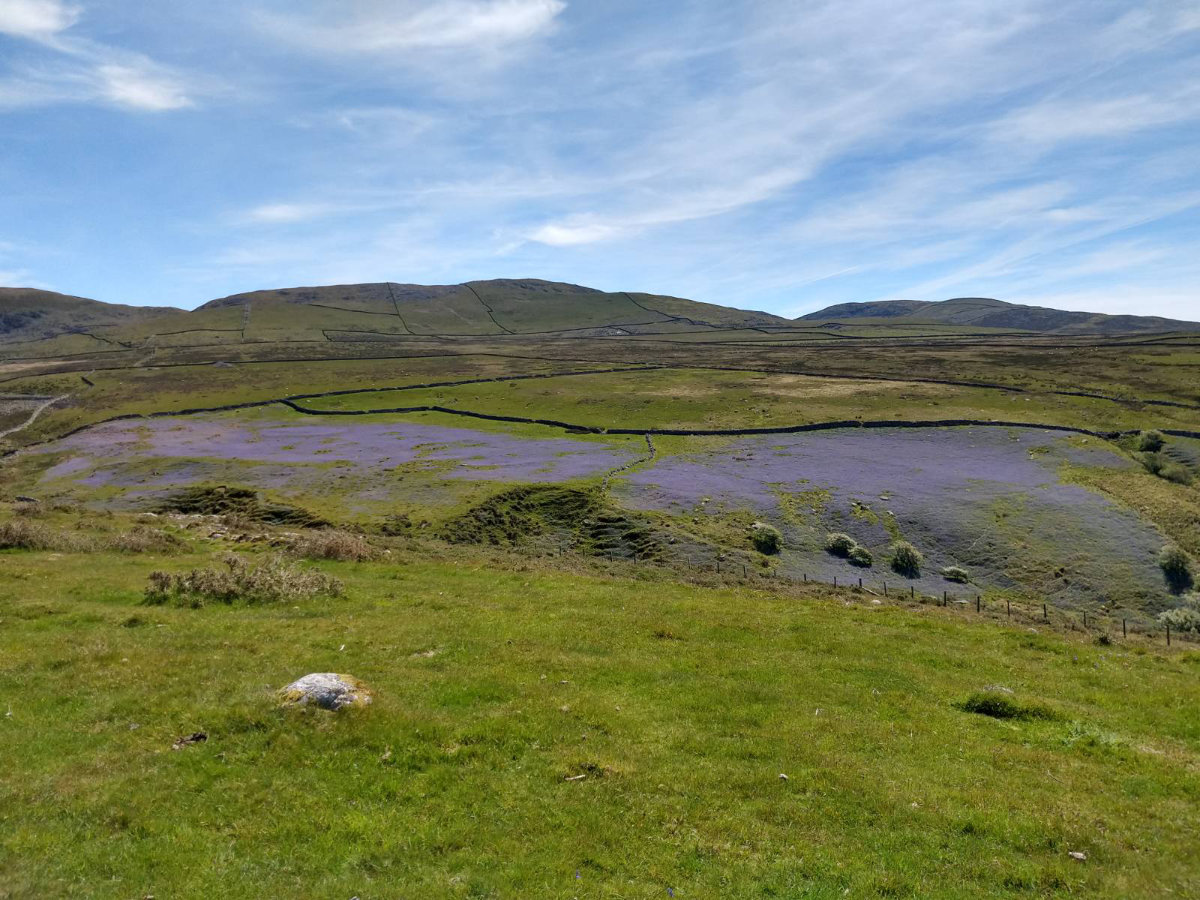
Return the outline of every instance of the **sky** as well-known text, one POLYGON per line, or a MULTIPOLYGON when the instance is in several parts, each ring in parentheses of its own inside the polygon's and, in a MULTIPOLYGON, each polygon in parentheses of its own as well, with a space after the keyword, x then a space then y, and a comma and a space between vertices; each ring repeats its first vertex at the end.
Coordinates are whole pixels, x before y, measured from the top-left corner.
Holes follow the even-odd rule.
POLYGON ((1062 308, 1200 319, 1200 0, 655 0, 174 0, 0 0, 0 284, 41 287, 113 302, 193 307, 212 298, 258 288, 379 281, 445 284, 496 277, 539 277, 606 289, 660 293, 794 316, 840 302, 982 296, 1062 308))

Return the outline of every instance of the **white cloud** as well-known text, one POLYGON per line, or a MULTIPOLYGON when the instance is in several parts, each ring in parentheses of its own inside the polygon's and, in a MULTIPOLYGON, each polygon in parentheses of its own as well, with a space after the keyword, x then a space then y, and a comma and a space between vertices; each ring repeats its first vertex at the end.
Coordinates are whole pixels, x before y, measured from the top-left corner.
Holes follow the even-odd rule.
POLYGON ((343 54, 388 52, 402 50, 439 50, 461 48, 499 47, 527 40, 548 31, 567 4, 561 0, 437 0, 439 2, 372 4, 351 11, 339 3, 337 12, 311 17, 275 15, 263 18, 269 29, 285 39, 316 49, 343 54))
POLYGON ((181 75, 141 54, 97 43, 85 38, 62 34, 79 20, 81 8, 53 0, 0 0, 0 33, 33 41, 43 55, 36 63, 24 62, 13 66, 8 77, 0 80, 0 109, 37 106, 58 103, 102 103, 134 111, 160 112, 185 108, 193 105, 181 75))
POLYGON ((127 63, 105 63, 95 69, 96 82, 100 95, 116 105, 132 109, 155 112, 186 108, 194 104, 173 75, 147 64, 127 63))
POLYGON ((44 39, 52 37, 72 26, 80 17, 80 9, 76 6, 65 4, 56 0, 0 0, 0 33, 31 39, 44 39))
POLYGON ((292 224, 310 221, 325 217, 338 209, 328 204, 316 203, 278 203, 276 204, 266 204, 253 208, 246 213, 245 218, 248 222, 260 224, 292 224))
POLYGON ((1163 95, 1136 95, 1106 99, 1078 101, 1062 100, 1041 103, 1021 109, 994 122, 989 128, 993 139, 1017 143, 1049 145, 1071 140, 1119 137, 1158 126, 1173 124, 1200 116, 1200 89, 1192 88, 1163 95))

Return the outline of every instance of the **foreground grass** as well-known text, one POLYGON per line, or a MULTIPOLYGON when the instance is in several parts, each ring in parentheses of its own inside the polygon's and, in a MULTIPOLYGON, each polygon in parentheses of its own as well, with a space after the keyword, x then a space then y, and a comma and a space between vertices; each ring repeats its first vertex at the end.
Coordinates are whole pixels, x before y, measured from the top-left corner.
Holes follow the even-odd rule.
POLYGON ((808 596, 619 579, 484 561, 399 555, 393 563, 323 565, 347 583, 347 598, 271 606, 182 609, 139 605, 149 570, 189 568, 209 558, 0 552, 0 807, 0 896, 537 897, 1156 896, 1200 893, 1199 655, 1098 646, 1051 634, 956 622, 949 615, 808 596), (375 706, 358 714, 295 713, 276 708, 273 690, 312 670, 352 673, 376 688, 375 706), (1055 717, 1005 722, 962 711, 954 704, 996 682, 1055 717), (208 741, 173 752, 174 738, 207 731, 208 741))

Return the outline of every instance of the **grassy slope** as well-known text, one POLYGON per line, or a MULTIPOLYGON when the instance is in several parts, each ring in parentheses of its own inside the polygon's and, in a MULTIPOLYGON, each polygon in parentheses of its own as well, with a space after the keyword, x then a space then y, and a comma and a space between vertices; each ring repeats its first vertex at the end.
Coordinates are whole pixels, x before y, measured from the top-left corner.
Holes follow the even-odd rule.
POLYGON ((962 614, 843 603, 819 592, 787 597, 745 588, 712 589, 549 570, 456 552, 442 558, 399 554, 394 564, 326 565, 348 583, 348 598, 266 608, 138 608, 140 591, 152 567, 184 568, 204 560, 7 552, 0 567, 0 678, 7 715, 0 724, 0 896, 510 897, 765 896, 1159 896, 1200 891, 1197 678, 1200 656, 1097 646, 1055 635, 960 621, 962 614), (352 672, 378 689, 378 703, 362 715, 293 714, 275 708, 271 690, 308 671, 352 672), (952 704, 991 682, 1057 709, 1059 721, 1005 723, 961 712, 952 704), (209 742, 172 753, 174 737, 207 730, 209 742))
POLYGON ((305 401, 305 405, 320 409, 374 409, 435 404, 490 413, 556 419, 582 424, 609 427, 684 427, 707 428, 768 427, 846 419, 906 419, 987 418, 1075 426, 1101 430, 1142 428, 1149 422, 1161 427, 1200 429, 1200 411, 1165 407, 1141 411, 1103 400, 1051 395, 1021 395, 994 390, 917 383, 854 381, 796 376, 686 369, 582 376, 544 381, 514 382, 388 393, 356 394, 305 401))

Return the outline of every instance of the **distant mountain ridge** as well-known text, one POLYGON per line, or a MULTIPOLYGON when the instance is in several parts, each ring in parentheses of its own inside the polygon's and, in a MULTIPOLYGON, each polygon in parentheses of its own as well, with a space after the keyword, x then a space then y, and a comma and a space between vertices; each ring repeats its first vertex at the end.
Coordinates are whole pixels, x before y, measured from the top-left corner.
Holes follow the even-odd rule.
POLYGON ((1010 303, 992 298, 965 297, 939 301, 900 300, 837 304, 801 317, 797 321, 848 322, 859 324, 885 323, 892 325, 953 325, 1065 334, 1107 334, 1196 330, 1200 323, 1149 316, 1117 315, 1069 311, 1010 303))
POLYGON ((30 288, 0 288, 0 343, 11 344, 56 340, 61 352, 85 352, 87 343, 144 347, 307 340, 388 340, 408 336, 457 337, 518 335, 575 337, 639 335, 737 329, 784 330, 813 323, 916 326, 935 325, 1067 335, 1200 331, 1200 324, 1155 317, 1104 315, 1025 306, 987 298, 960 298, 937 302, 905 300, 841 304, 792 320, 768 313, 667 296, 632 292, 606 292, 579 285, 535 279, 495 279, 451 285, 424 285, 390 282, 281 288, 246 292, 212 300, 191 311, 167 307, 124 306, 30 288))

